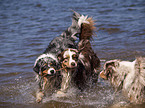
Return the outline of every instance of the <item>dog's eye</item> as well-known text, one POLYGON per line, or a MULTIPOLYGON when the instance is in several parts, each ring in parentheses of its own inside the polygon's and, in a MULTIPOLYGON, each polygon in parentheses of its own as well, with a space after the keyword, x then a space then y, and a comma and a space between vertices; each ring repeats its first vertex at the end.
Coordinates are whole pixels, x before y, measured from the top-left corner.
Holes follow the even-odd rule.
POLYGON ((49 63, 50 67, 53 63, 49 63))
POLYGON ((50 66, 56 66, 56 62, 52 62, 51 61, 50 66))
POLYGON ((46 65, 42 67, 41 70, 42 71, 43 71, 47 70, 48 66, 47 68, 47 65, 46 65))
POLYGON ((77 55, 73 55, 73 59, 77 60, 78 58, 78 56, 77 55))

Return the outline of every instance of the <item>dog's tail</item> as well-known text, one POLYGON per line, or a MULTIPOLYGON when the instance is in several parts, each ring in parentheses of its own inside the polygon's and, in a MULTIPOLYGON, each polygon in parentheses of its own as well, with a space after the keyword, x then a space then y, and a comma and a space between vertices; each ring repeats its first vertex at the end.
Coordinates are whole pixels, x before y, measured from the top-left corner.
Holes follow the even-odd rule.
POLYGON ((78 37, 79 39, 80 29, 79 22, 82 15, 72 10, 74 13, 72 17, 72 25, 71 26, 67 28, 67 30, 62 33, 61 36, 67 38, 68 38, 75 41, 78 37))
POLYGON ((81 26, 81 30, 79 38, 80 40, 84 39, 85 41, 87 39, 88 40, 92 39, 92 37, 95 32, 96 27, 94 26, 95 24, 93 19, 92 18, 92 17, 87 18, 87 16, 82 16, 83 18, 79 20, 82 20, 81 26))
POLYGON ((92 18, 87 16, 82 15, 72 10, 74 13, 72 17, 72 24, 69 28, 68 26, 68 29, 61 34, 62 37, 68 38, 70 39, 71 37, 71 41, 73 38, 74 42, 77 38, 82 39, 89 39, 89 40, 91 39, 94 32, 94 29, 96 29, 95 25, 94 27, 94 22, 92 18))

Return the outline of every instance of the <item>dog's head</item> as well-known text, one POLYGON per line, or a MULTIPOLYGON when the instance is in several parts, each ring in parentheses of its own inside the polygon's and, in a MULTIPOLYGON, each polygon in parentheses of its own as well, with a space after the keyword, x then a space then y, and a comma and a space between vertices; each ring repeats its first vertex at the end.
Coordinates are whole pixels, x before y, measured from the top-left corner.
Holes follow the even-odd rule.
POLYGON ((59 65, 57 61, 58 60, 54 58, 54 57, 47 54, 42 54, 44 55, 39 56, 36 61, 33 68, 34 71, 41 76, 45 75, 50 76, 55 75, 56 74, 56 70, 60 69, 59 68, 59 65))
POLYGON ((58 59, 60 63, 61 63, 63 68, 72 69, 72 68, 76 68, 77 66, 78 61, 78 57, 79 53, 78 55, 78 50, 70 48, 63 51, 63 52, 58 55, 58 59))
POLYGON ((104 79, 109 80, 113 79, 113 77, 115 77, 116 72, 116 68, 120 67, 119 66, 119 61, 117 60, 109 60, 111 61, 107 61, 104 65, 104 69, 102 72, 101 70, 100 77, 104 79))
POLYGON ((120 72, 120 61, 118 60, 109 60, 111 61, 107 61, 104 65, 104 70, 100 73, 100 77, 102 78, 110 81, 111 85, 113 85, 113 86, 115 89, 117 91, 121 89, 122 89, 122 84, 124 83, 122 83, 124 79, 125 75, 121 75, 123 74, 121 70, 120 72))

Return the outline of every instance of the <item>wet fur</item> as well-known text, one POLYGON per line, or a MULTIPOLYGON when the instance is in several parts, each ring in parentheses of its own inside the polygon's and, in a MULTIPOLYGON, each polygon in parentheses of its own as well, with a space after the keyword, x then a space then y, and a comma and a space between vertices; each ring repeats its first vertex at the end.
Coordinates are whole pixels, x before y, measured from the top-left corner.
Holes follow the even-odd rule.
POLYGON ((61 77, 60 73, 56 73, 55 75, 49 76, 45 76, 40 78, 39 83, 39 90, 36 94, 36 102, 38 102, 38 103, 42 101, 43 97, 47 94, 44 93, 48 92, 46 93, 50 93, 49 96, 51 94, 57 90, 61 88, 62 77, 61 77))
POLYGON ((73 79, 76 73, 78 61, 78 51, 75 49, 70 48, 63 51, 63 52, 58 55, 58 59, 62 67, 61 73, 63 77, 62 76, 61 90, 57 93, 61 92, 60 91, 64 93, 68 91, 67 90, 73 86, 74 85, 74 81, 73 79), (71 63, 77 64, 72 66, 71 66, 71 63), (67 53, 68 52, 70 53, 67 53))

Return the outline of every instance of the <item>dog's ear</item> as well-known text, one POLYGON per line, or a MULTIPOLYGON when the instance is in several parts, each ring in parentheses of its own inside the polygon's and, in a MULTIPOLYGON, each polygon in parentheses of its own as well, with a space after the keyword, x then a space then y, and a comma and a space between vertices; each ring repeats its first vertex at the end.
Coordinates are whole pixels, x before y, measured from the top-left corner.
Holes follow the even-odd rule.
POLYGON ((107 61, 104 65, 104 70, 100 72, 100 77, 107 80, 108 78, 109 73, 110 74, 114 74, 112 72, 115 68, 116 67, 120 66, 119 65, 119 60, 109 60, 111 61, 107 61))
POLYGON ((106 69, 110 66, 114 66, 115 67, 119 66, 119 60, 109 60, 111 61, 107 61, 104 65, 104 69, 106 69))
POLYGON ((33 68, 34 71, 38 74, 39 74, 40 68, 40 67, 37 63, 33 68))

